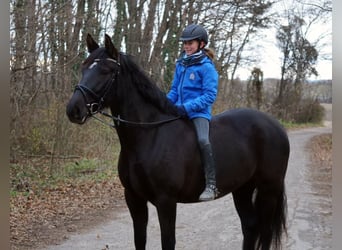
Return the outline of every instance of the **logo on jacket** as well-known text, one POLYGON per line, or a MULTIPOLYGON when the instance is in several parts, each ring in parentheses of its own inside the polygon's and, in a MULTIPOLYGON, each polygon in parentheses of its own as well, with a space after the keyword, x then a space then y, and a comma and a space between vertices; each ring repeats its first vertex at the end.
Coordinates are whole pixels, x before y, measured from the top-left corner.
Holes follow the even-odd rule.
POLYGON ((193 73, 191 73, 189 77, 190 80, 195 80, 195 74, 193 73))

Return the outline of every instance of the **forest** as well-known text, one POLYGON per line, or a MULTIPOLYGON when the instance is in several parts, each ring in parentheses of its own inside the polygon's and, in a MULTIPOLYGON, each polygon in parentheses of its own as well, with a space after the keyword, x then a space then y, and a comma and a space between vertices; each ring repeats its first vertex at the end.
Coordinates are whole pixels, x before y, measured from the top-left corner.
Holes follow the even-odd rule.
MULTIPOLYGON (((322 96, 308 83, 307 78, 320 74, 315 67, 318 60, 331 60, 331 54, 321 53, 331 37, 331 30, 323 31, 312 40, 308 35, 319 24, 329 24, 331 20, 332 2, 328 0, 307 1, 303 0, 274 1, 262 0, 212 0, 206 1, 184 0, 124 0, 109 1, 102 0, 10 0, 10 129, 10 155, 11 163, 16 163, 22 159, 44 158, 48 161, 51 173, 59 171, 60 163, 71 159, 100 157, 111 160, 117 140, 112 129, 92 121, 81 127, 70 123, 65 114, 65 106, 80 78, 80 65, 86 57, 85 38, 88 32, 102 44, 105 34, 109 34, 120 51, 134 56, 136 61, 164 92, 168 91, 172 79, 175 62, 181 51, 180 35, 186 24, 197 23, 203 25, 209 32, 209 46, 215 50, 216 57, 215 64, 219 74, 219 92, 213 113, 236 107, 253 107, 269 113, 286 122, 318 122, 323 112, 318 103, 322 96), (256 53, 266 30, 272 31, 280 55, 281 61, 279 78, 271 80, 263 78, 263 69, 255 66, 260 59, 260 53, 256 53), (249 80, 240 80, 238 72, 242 68, 250 68, 249 80), (309 85, 310 91, 305 91, 309 85)), ((331 89, 331 82, 324 82, 320 83, 328 94, 331 89)))

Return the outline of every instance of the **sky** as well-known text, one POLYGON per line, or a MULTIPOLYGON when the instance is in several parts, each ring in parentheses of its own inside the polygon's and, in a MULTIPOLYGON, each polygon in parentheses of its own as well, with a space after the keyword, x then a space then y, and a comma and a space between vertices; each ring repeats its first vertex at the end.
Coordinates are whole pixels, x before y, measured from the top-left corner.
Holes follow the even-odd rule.
MULTIPOLYGON (((269 38, 276 35, 273 33, 269 33, 267 39, 263 40, 262 44, 261 44, 259 53, 260 62, 256 64, 250 68, 242 68, 238 71, 237 75, 240 79, 245 80, 249 78, 251 71, 253 67, 258 67, 262 70, 264 74, 264 78, 279 78, 281 73, 280 68, 282 56, 279 50, 276 46, 274 41, 273 45, 271 41, 276 39, 269 38)), ((318 72, 318 76, 312 76, 308 79, 313 80, 321 80, 332 79, 332 60, 326 60, 319 58, 315 66, 315 67, 318 72)), ((325 54, 330 55, 331 59, 332 50, 331 41, 330 45, 326 46, 325 51, 321 51, 321 54, 325 54)))
MULTIPOLYGON (((240 79, 245 80, 250 77, 250 73, 253 67, 258 67, 262 70, 264 74, 264 78, 280 78, 280 67, 281 63, 282 55, 278 48, 276 44, 276 29, 269 29, 265 30, 263 34, 259 34, 257 43, 260 44, 256 52, 261 60, 250 68, 240 68, 237 73, 237 75, 240 79)), ((307 39, 311 42, 317 41, 317 38, 324 34, 331 33, 327 36, 320 42, 325 42, 325 46, 319 50, 319 57, 315 66, 318 72, 319 76, 312 76, 308 79, 313 80, 319 80, 332 79, 332 39, 331 35, 332 31, 332 25, 331 20, 325 24, 317 24, 311 27, 311 32, 307 34, 307 39), (323 55, 328 58, 330 58, 330 60, 323 59, 323 55)), ((284 0, 283 2, 289 2, 284 0)))

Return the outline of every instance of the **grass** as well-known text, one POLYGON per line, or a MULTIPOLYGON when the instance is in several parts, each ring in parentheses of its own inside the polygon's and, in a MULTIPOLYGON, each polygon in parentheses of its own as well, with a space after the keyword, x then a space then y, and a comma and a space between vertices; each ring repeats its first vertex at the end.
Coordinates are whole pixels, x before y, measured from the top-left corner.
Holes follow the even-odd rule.
POLYGON ((11 184, 10 193, 11 197, 20 195, 22 196, 26 196, 31 192, 38 194, 44 190, 54 188, 61 185, 71 183, 76 184, 94 182, 99 182, 111 179, 117 176, 116 162, 109 160, 100 160, 95 158, 93 159, 83 159, 75 161, 71 161, 64 164, 60 164, 57 171, 54 171, 51 175, 51 170, 47 160, 43 160, 31 159, 28 161, 23 162, 19 164, 11 164, 10 169, 10 176, 11 184))
POLYGON ((280 120, 280 123, 288 130, 292 130, 308 128, 313 127, 320 127, 324 125, 321 123, 295 123, 293 122, 280 120))
POLYGON ((105 179, 112 176, 114 173, 116 176, 117 172, 113 167, 110 167, 116 165, 114 164, 116 163, 99 161, 98 159, 82 159, 82 160, 66 164, 64 167, 64 173, 62 176, 58 176, 58 177, 67 178, 78 179, 76 178, 87 179, 100 180, 105 179))

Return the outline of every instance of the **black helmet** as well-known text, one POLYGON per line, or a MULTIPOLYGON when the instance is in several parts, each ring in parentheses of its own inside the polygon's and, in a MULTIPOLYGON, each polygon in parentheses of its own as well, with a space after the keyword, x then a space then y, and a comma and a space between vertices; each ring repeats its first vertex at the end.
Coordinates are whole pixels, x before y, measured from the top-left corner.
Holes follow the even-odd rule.
POLYGON ((195 24, 190 24, 184 29, 180 38, 180 41, 188 41, 197 39, 204 42, 206 45, 208 42, 208 36, 207 32, 202 26, 195 24))

